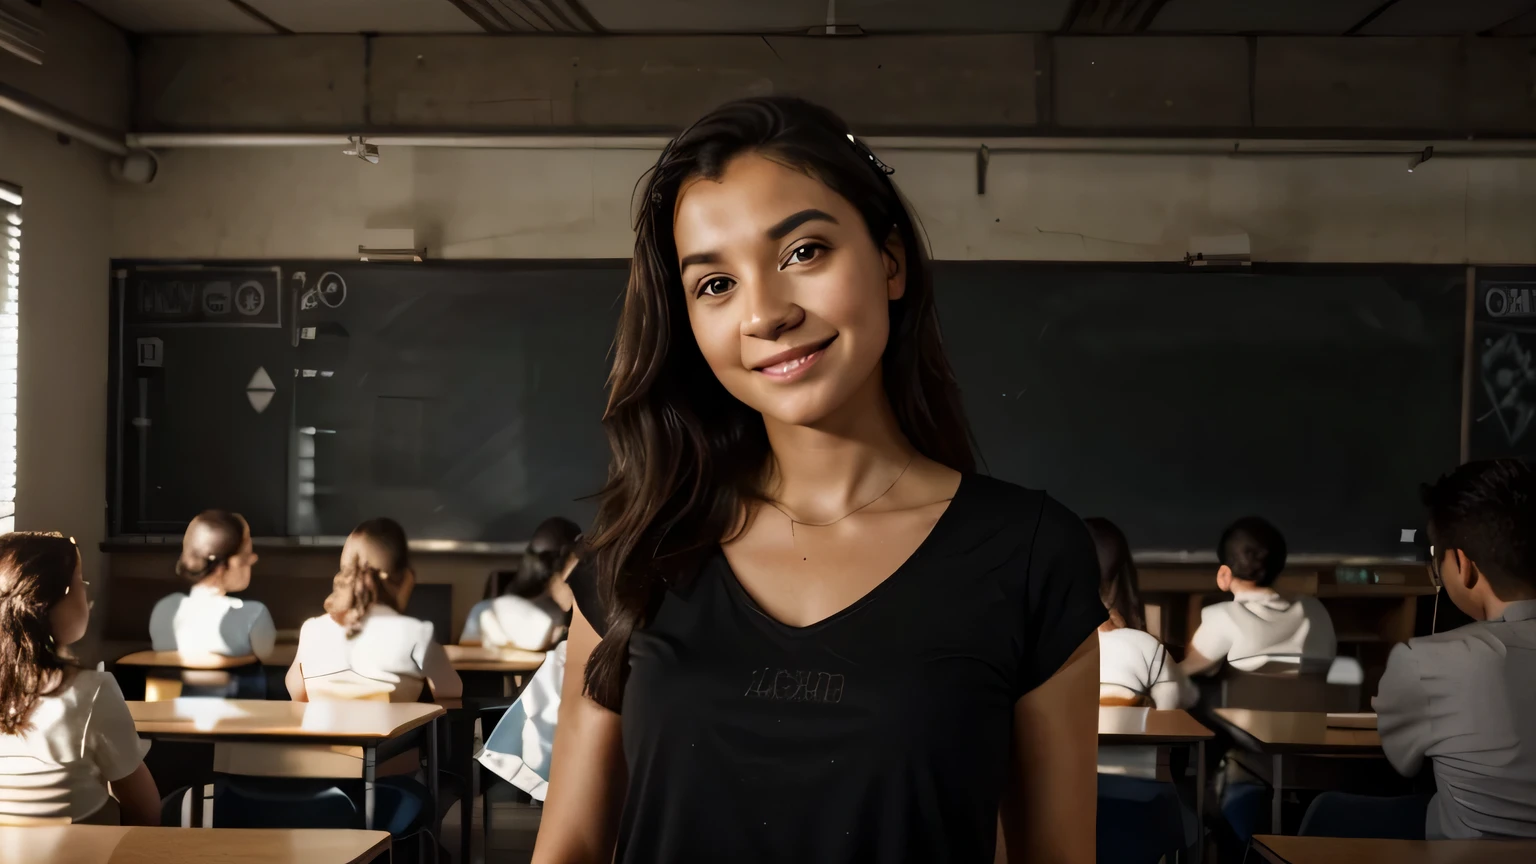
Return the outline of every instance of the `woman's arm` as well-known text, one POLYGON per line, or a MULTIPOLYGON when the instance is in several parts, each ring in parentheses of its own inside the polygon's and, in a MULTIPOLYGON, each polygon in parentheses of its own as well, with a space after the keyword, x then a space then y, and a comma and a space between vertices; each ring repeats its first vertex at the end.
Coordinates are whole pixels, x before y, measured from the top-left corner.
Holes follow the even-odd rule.
POLYGON ((121 823, 127 826, 159 826, 161 822, 161 802, 156 783, 147 766, 141 762, 134 771, 121 779, 110 781, 108 790, 119 803, 121 823))
POLYGON ((1015 705, 1012 766, 1000 813, 1009 861, 1036 864, 1094 864, 1097 793, 1097 729, 1099 676, 1098 635, 1092 632, 1053 676, 1021 698, 1015 705))
POLYGON ((296 658, 285 675, 284 681, 291 700, 297 702, 308 702, 307 695, 301 667, 301 660, 296 658))
POLYGON ((274 650, 276 638, 276 628, 270 612, 264 604, 259 604, 260 608, 254 619, 249 636, 252 653, 260 659, 265 660, 274 650))
POLYGON ((433 640, 426 646, 422 668, 423 672, 431 689, 434 699, 452 699, 461 697, 463 693, 463 686, 461 678, 453 667, 442 645, 433 640))
POLYGON ((627 770, 623 760, 620 716, 598 705, 583 693, 586 664, 600 637, 578 609, 573 611, 573 621, 567 646, 567 659, 552 760, 550 783, 532 860, 534 864, 608 864, 613 858, 619 813, 627 784, 627 770))

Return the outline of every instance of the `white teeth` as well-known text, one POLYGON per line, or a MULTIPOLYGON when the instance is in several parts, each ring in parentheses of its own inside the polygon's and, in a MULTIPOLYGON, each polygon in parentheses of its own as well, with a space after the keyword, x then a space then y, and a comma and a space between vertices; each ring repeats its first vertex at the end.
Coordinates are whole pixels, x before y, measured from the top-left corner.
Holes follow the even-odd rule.
POLYGON ((806 363, 812 355, 798 358, 770 367, 765 371, 775 374, 786 374, 798 368, 806 363))

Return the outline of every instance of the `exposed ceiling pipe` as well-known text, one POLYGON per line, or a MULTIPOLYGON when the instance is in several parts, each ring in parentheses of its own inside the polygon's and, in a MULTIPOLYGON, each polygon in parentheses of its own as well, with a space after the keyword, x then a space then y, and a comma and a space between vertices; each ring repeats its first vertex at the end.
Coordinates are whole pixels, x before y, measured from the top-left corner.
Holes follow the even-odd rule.
MULTIPOLYGON (((1091 154, 1260 157, 1408 157, 1421 152, 1427 144, 1416 142, 1280 139, 1101 138, 1021 137, 878 136, 865 139, 871 148, 882 151, 975 152, 984 145, 992 153, 1091 154)), ((364 135, 369 143, 383 147, 538 150, 570 149, 660 151, 670 139, 662 135, 595 135, 387 134, 364 135)), ((173 133, 129 133, 127 143, 135 149, 305 147, 349 147, 356 136, 343 134, 221 133, 173 133)), ((1536 141, 1461 141, 1432 141, 1436 158, 1536 158, 1536 141)))
POLYGON ((0 82, 0 108, 28 121, 115 156, 128 156, 130 149, 123 136, 72 116, 13 87, 0 82))

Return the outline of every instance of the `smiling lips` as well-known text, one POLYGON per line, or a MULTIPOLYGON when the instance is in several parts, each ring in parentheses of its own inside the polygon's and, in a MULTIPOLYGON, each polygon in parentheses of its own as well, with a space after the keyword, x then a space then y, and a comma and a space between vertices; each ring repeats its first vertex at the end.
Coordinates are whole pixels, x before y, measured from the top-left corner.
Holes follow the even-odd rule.
POLYGON ((827 347, 835 340, 836 336, 820 342, 811 343, 776 354, 753 369, 775 381, 785 382, 794 380, 804 375, 824 354, 827 347))

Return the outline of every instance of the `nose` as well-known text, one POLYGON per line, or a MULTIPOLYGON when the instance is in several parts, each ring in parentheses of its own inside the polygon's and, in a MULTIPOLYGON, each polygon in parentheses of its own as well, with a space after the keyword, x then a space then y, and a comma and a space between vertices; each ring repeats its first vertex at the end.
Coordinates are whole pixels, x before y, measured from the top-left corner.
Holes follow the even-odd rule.
POLYGON ((806 314, 804 309, 793 302, 774 273, 753 281, 753 285, 740 285, 737 290, 745 292, 747 301, 743 306, 745 313, 741 329, 742 335, 774 342, 783 334, 796 328, 805 320, 806 314))

